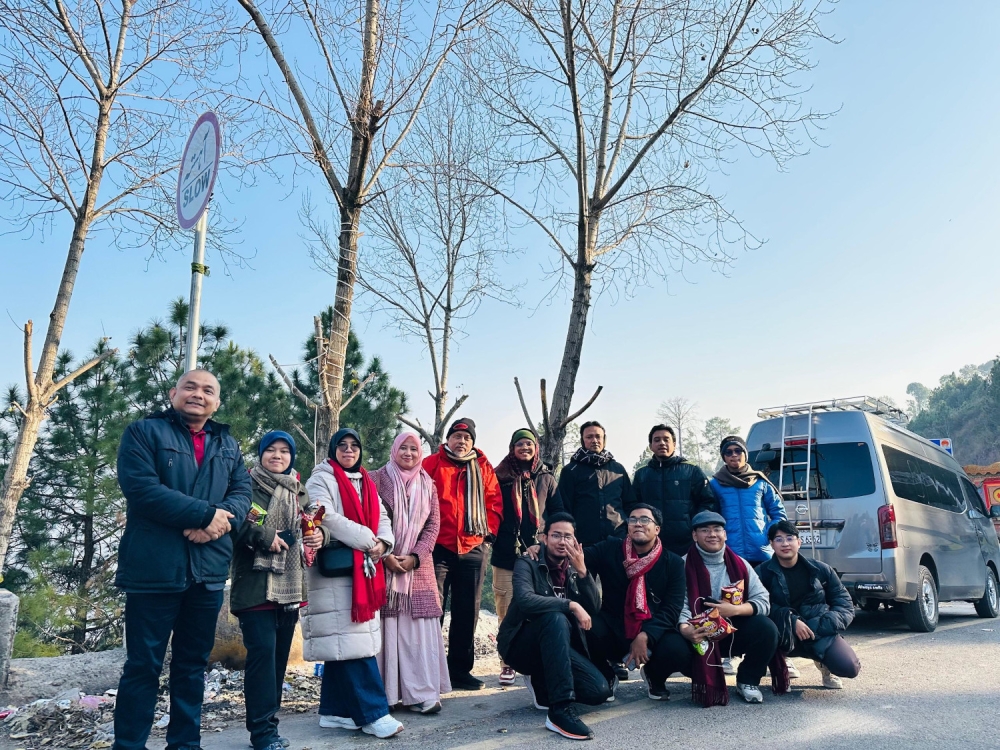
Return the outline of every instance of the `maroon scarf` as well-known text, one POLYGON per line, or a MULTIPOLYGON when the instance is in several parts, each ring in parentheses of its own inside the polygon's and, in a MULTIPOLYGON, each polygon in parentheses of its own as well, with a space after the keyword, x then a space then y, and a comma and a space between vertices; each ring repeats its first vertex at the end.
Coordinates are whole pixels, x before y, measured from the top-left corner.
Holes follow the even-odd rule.
MULTIPOLYGON (((369 474, 363 467, 358 468, 362 478, 362 490, 360 498, 351 480, 347 476, 345 471, 334 459, 328 459, 336 479, 343 507, 343 515, 350 520, 367 527, 377 534, 380 517, 380 501, 377 489, 369 474)), ((351 622, 360 623, 371 621, 386 602, 386 582, 382 561, 376 562, 375 574, 371 579, 364 575, 364 556, 368 552, 360 550, 354 550, 351 622)))
POLYGON ((537 495, 532 476, 537 473, 542 464, 536 441, 536 453, 529 467, 525 468, 524 463, 515 457, 513 447, 495 469, 497 480, 501 482, 512 481, 511 498, 519 526, 522 519, 524 501, 527 492, 527 509, 531 523, 538 529, 540 511, 537 495))
MULTIPOLYGON (((701 702, 704 707, 729 704, 729 692, 721 662, 722 656, 719 649, 710 648, 704 656, 695 653, 692 660, 692 700, 701 702)), ((709 572, 696 545, 692 546, 686 558, 685 571, 690 610, 695 617, 711 607, 703 605, 702 599, 713 598, 709 572)), ((777 648, 770 664, 773 692, 779 695, 789 691, 789 678, 784 656, 777 648)), ((749 591, 748 573, 744 561, 727 546, 724 552, 724 562, 731 583, 744 582, 744 590, 749 591)), ((713 644, 718 647, 727 639, 713 644)))
POLYGON ((663 547, 658 537, 650 552, 642 558, 635 552, 631 538, 626 537, 623 543, 625 572, 629 582, 626 595, 624 619, 626 639, 631 640, 638 636, 643 621, 653 618, 647 602, 645 575, 655 564, 660 557, 663 547))

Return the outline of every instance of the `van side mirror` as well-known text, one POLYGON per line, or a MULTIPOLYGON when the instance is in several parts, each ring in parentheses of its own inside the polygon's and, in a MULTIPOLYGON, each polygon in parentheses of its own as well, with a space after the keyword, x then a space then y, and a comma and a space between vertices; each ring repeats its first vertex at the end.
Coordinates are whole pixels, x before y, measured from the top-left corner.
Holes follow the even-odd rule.
POLYGON ((1000 519, 1000 504, 993 504, 990 509, 990 519, 1000 519))

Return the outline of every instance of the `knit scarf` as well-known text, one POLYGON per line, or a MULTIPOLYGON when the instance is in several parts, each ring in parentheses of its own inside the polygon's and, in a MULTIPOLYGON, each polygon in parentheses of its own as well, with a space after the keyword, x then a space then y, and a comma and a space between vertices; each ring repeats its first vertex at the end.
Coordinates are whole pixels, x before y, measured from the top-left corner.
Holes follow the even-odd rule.
MULTIPOLYGON (((729 694, 724 671, 719 656, 715 656, 716 663, 709 662, 715 649, 709 649, 705 655, 694 654, 692 661, 692 700, 701 702, 704 707, 729 704, 729 694)), ((690 612, 694 617, 713 607, 703 605, 704 598, 715 598, 711 585, 710 575, 697 545, 693 545, 686 558, 685 571, 690 612)), ((770 663, 773 693, 781 695, 789 690, 789 680, 787 666, 781 651, 777 649, 770 663)), ((745 591, 749 590, 748 574, 746 566, 741 558, 730 550, 727 545, 724 550, 724 561, 730 582, 734 584, 742 579, 745 591)))
POLYGON ((473 449, 467 454, 460 457, 453 453, 448 447, 444 446, 446 454, 453 463, 466 468, 465 507, 464 530, 466 534, 479 537, 485 537, 489 532, 485 502, 484 486, 480 467, 478 461, 479 454, 477 450, 473 449))
POLYGON ((613 455, 607 450, 603 450, 599 452, 590 451, 581 446, 574 454, 570 460, 577 463, 599 467, 605 465, 614 459, 613 455))
MULTIPOLYGON (((275 553, 268 550, 256 550, 254 555, 253 570, 267 572, 266 601, 282 604, 298 603, 304 600, 302 556, 297 546, 275 553)), ((295 531, 297 541, 300 537, 299 510, 298 497, 301 487, 297 477, 274 473, 257 464, 250 472, 252 478, 271 498, 262 528, 276 533, 285 529, 295 531)))
MULTIPOLYGON (((403 556, 411 554, 430 514, 434 488, 431 478, 421 467, 419 460, 422 451, 419 439, 411 433, 402 433, 394 442, 390 460, 386 467, 393 486, 393 531, 395 539, 394 553, 403 556), (418 462, 413 470, 405 470, 396 463, 396 455, 399 448, 408 439, 415 440, 419 449, 418 462)), ((387 571, 388 580, 388 605, 395 611, 409 613, 410 607, 413 571, 402 573, 391 573, 387 571)))
MULTIPOLYGON (((334 473, 343 507, 343 515, 350 520, 367 527, 377 534, 380 517, 380 502, 376 486, 367 471, 361 466, 357 470, 361 475, 362 488, 360 497, 353 483, 344 470, 334 459, 327 459, 334 473)), ((368 552, 354 549, 354 556, 351 618, 353 623, 369 622, 386 602, 386 584, 382 560, 375 562, 375 574, 369 578, 364 574, 364 558, 368 552)))
POLYGON ((512 451, 499 463, 495 470, 498 481, 503 482, 511 481, 512 485, 511 499, 517 516, 518 524, 521 523, 525 497, 528 501, 527 508, 530 521, 537 529, 541 513, 537 495, 533 480, 533 476, 541 466, 541 460, 537 450, 535 456, 530 465, 526 466, 524 462, 516 458, 512 451))
POLYGON ((648 607, 645 575, 656 563, 661 555, 663 548, 658 537, 650 552, 641 558, 635 550, 631 538, 626 537, 623 543, 624 553, 623 563, 628 581, 625 603, 624 621, 626 638, 631 640, 638 636, 643 621, 651 619, 652 615, 648 607))
POLYGON ((762 472, 751 469, 749 464, 744 464, 738 473, 732 473, 725 464, 715 473, 714 478, 723 486, 741 489, 747 489, 754 485, 758 479, 771 483, 762 472))

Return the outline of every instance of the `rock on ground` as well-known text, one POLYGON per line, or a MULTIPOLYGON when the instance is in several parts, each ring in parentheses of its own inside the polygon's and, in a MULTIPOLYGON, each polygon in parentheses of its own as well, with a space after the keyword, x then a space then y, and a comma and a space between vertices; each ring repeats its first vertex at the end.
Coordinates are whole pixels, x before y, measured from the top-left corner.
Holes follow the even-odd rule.
POLYGON ((76 688, 88 695, 102 695, 106 690, 117 687, 125 657, 125 649, 115 649, 108 651, 53 657, 12 659, 7 689, 0 691, 0 706, 10 705, 19 706, 39 699, 52 698, 70 688, 76 688))

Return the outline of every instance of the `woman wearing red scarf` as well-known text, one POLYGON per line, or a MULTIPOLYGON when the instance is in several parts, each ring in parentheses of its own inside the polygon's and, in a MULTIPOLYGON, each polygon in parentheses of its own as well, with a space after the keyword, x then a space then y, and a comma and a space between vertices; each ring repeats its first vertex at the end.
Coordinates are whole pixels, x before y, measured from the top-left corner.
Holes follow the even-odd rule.
MULTIPOLYGON (((493 570, 493 589, 498 620, 502 622, 513 596, 513 570, 515 561, 528 548, 537 544, 536 539, 548 502, 556 492, 556 481, 550 469, 542 462, 536 434, 526 427, 516 431, 511 437, 508 455, 496 466, 495 471, 502 499, 501 521, 490 559, 493 570)), ((515 679, 515 670, 502 663, 499 679, 500 685, 512 685, 515 679)))
POLYGON ((362 446, 360 436, 355 430, 346 428, 338 431, 331 440, 328 460, 315 467, 307 484, 309 496, 325 508, 321 529, 326 547, 334 539, 354 550, 353 574, 349 577, 323 578, 316 565, 308 568, 308 605, 302 618, 303 658, 307 661, 324 661, 319 711, 321 727, 363 731, 382 739, 402 732, 403 726, 390 715, 384 688, 375 657, 381 648, 380 609, 386 602, 386 582, 382 559, 393 549, 394 539, 391 524, 374 482, 362 465, 362 446))

